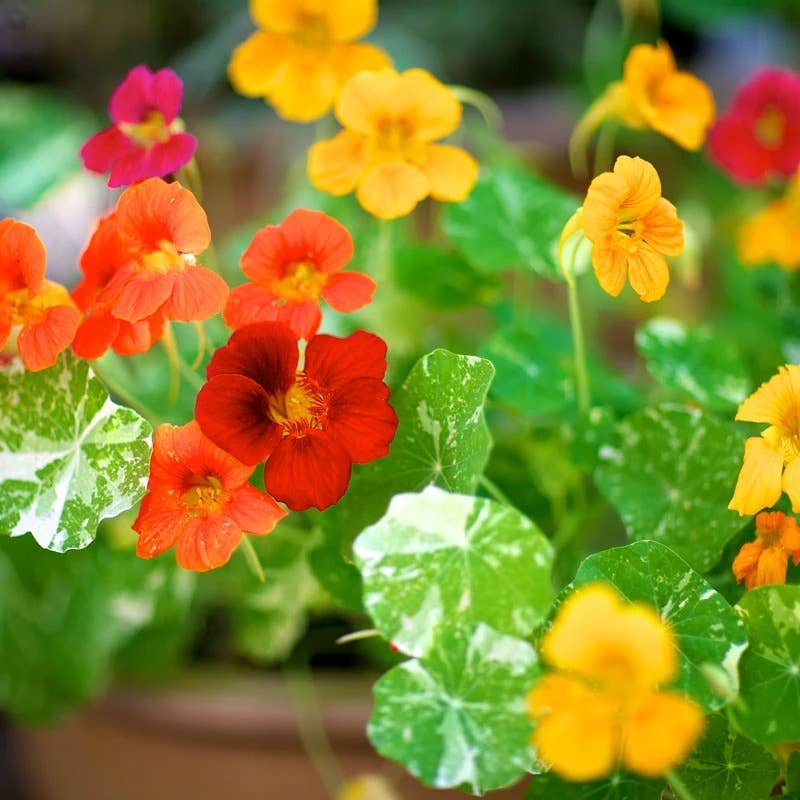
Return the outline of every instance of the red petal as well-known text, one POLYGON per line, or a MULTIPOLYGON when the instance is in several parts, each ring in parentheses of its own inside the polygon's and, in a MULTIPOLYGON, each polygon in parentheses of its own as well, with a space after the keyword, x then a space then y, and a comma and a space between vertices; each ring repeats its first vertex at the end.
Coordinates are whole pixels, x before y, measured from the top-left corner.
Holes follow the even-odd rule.
POLYGON ((283 509, 268 495, 247 484, 235 493, 228 506, 227 512, 240 528, 247 533, 259 535, 264 535, 272 531, 280 520, 288 513, 283 509))
POLYGON ((114 318, 105 306, 100 306, 91 310, 85 315, 78 328, 72 343, 72 348, 76 355, 83 359, 92 360, 99 358, 107 351, 118 334, 121 326, 128 324, 114 318))
POLYGON ((348 337, 340 338, 324 334, 313 337, 308 344, 305 356, 305 373, 324 389, 334 390, 352 380, 367 377, 382 380, 386 371, 386 344, 379 336, 362 331, 357 331, 348 337))
POLYGON ((174 545, 186 521, 186 517, 176 506, 173 496, 150 492, 144 497, 137 517, 131 528, 139 534, 136 551, 139 557, 148 559, 163 553, 174 545))
POLYGON ((322 291, 322 296, 332 308, 338 311, 348 313, 356 310, 371 302, 376 288, 375 280, 362 273, 352 272, 343 272, 331 276, 322 291))
POLYGON ((240 266, 244 274, 252 280, 261 284, 268 284, 284 277, 286 267, 291 261, 291 256, 287 252, 286 246, 280 226, 270 225, 258 230, 240 259, 240 266))
POLYGON ((322 510, 338 502, 347 490, 351 472, 351 462, 344 449, 324 431, 311 430, 301 438, 285 437, 275 449, 266 464, 264 475, 265 487, 272 496, 295 511, 302 511, 312 507, 322 510))
POLYGON ((171 296, 164 306, 163 313, 166 319, 186 322, 207 319, 222 311, 228 298, 229 289, 225 281, 217 274, 203 266, 196 265, 176 274, 171 296))
POLYGON ((270 291, 261 285, 253 283, 248 283, 231 290, 229 298, 223 313, 223 318, 228 327, 235 329, 259 322, 270 321, 276 321, 278 313, 278 303, 270 291))
POLYGON ((116 161, 128 153, 131 148, 131 144, 127 137, 121 132, 115 124, 89 137, 80 150, 80 156, 85 168, 90 171, 101 174, 108 172, 116 161))
POLYGON ((318 303, 312 299, 301 303, 287 303, 278 308, 278 321, 287 324, 297 337, 308 340, 315 335, 322 321, 322 313, 318 303))
MULTIPOLYGON (((138 271, 129 278, 124 284, 110 306, 112 314, 119 319, 125 320, 129 322, 137 322, 147 318, 159 311, 164 304, 169 299, 176 281, 177 274, 173 272, 161 273, 153 273, 138 271)), ((107 288, 111 292, 114 281, 107 288)))
POLYGON ((245 464, 256 464, 265 459, 280 441, 282 434, 282 428, 269 420, 268 413, 268 396, 259 384, 247 377, 236 374, 214 376, 201 388, 196 401, 195 416, 202 431, 210 440, 245 464))
POLYGON ((332 273, 341 269, 353 258, 354 246, 352 237, 346 228, 334 219, 320 211, 299 209, 290 214, 280 226, 286 244, 287 252, 291 262, 305 261, 314 264, 321 272, 332 273))
POLYGON ((153 81, 153 73, 144 65, 139 65, 131 70, 119 86, 114 90, 109 103, 109 114, 114 122, 140 123, 148 113, 156 108, 153 81))
POLYGON ((161 69, 153 74, 153 95, 156 107, 163 116, 166 125, 171 124, 177 116, 181 108, 183 92, 183 82, 172 69, 161 69))
POLYGON ((387 455, 399 421, 394 411, 388 403, 389 389, 383 382, 370 378, 362 378, 350 382, 335 392, 329 400, 328 421, 330 434, 344 447, 353 462, 365 463, 387 455))
POLYGON ((42 321, 31 325, 23 325, 17 340, 18 351, 27 370, 38 371, 54 365, 58 357, 72 342, 80 320, 78 311, 72 306, 59 305, 48 308, 42 321))
POLYGON ((197 148, 197 139, 192 135, 185 133, 178 133, 170 136, 168 141, 155 144, 148 153, 148 177, 163 177, 176 172, 191 160, 197 148))
POLYGON ((114 163, 111 170, 107 184, 109 188, 129 187, 149 176, 147 149, 129 142, 128 148, 122 152, 114 163))
POLYGON ((226 516, 209 516, 211 517, 193 519, 188 522, 178 539, 176 555, 178 564, 185 569, 203 572, 222 566, 226 563, 242 539, 242 532, 233 520, 226 516))
POLYGON ((286 325, 276 322, 264 322, 241 328, 233 333, 227 345, 217 350, 208 365, 206 374, 209 379, 221 375, 243 375, 259 384, 267 395, 285 393, 295 382, 299 355, 297 339, 286 325))

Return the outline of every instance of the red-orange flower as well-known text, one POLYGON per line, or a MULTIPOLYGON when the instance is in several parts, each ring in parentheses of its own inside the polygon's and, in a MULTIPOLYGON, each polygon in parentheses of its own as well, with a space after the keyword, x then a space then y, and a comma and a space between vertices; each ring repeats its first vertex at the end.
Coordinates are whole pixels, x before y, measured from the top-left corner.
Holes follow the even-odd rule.
POLYGON ((133 528, 139 535, 136 554, 143 558, 152 558, 177 545, 176 554, 179 565, 187 569, 205 571, 224 565, 245 534, 266 535, 286 513, 273 499, 247 483, 254 467, 246 466, 214 444, 203 435, 195 421, 183 426, 161 425, 155 432, 148 490, 133 528))
POLYGON ((743 581, 747 590, 764 585, 785 583, 789 556, 796 566, 800 561, 800 527, 795 519, 780 512, 761 512, 756 517, 756 540, 743 545, 733 562, 732 569, 738 583, 743 581))
POLYGON ((316 333, 321 321, 320 298, 325 299, 332 308, 344 312, 354 311, 370 302, 376 287, 373 279, 361 273, 342 271, 353 255, 354 246, 349 232, 339 223, 322 212, 300 209, 290 214, 280 225, 270 225, 259 230, 242 256, 240 263, 243 273, 254 282, 236 288, 232 291, 224 313, 225 322, 234 329, 258 322, 277 320, 286 323, 299 338, 308 339, 316 333))
POLYGON ((35 230, 26 224, 7 217, 0 222, 0 351, 11 341, 27 369, 37 371, 52 366, 60 353, 70 345, 78 324, 79 314, 64 287, 45 279, 46 251, 35 230))

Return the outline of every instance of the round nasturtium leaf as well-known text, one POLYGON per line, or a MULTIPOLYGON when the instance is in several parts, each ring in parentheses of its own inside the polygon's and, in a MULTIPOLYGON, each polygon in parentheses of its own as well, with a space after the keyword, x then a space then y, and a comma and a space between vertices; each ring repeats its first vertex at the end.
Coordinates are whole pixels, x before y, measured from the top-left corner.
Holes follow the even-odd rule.
POLYGON ((746 627, 750 645, 740 661, 740 701, 732 709, 736 723, 747 736, 764 745, 800 741, 800 585, 775 585, 756 588, 743 596, 737 607, 746 627))
POLYGON ((14 363, 0 373, 0 534, 14 536, 31 533, 41 547, 60 552, 85 547, 94 540, 98 522, 131 508, 144 494, 149 468, 151 426, 133 410, 114 405, 100 381, 93 376, 87 363, 66 353, 51 369, 33 373, 14 363))
POLYGON ((406 661, 390 670, 375 684, 375 707, 368 726, 368 737, 381 755, 399 762, 426 784, 439 788, 460 787, 477 794, 510 785, 535 766, 534 754, 530 744, 531 724, 525 710, 525 698, 539 674, 536 653, 531 645, 520 639, 502 635, 481 623, 474 627, 446 629, 435 636, 435 646, 425 658, 406 661))
POLYGON ((679 778, 689 790, 694 800, 751 800, 755 798, 768 798, 779 776, 780 768, 774 756, 766 749, 731 729, 723 715, 717 714, 708 717, 706 732, 687 761, 676 769, 679 778))
POLYGON ((677 637, 680 671, 672 687, 689 695, 707 710, 717 710, 725 704, 726 698, 715 691, 707 676, 713 672, 724 676, 729 687, 738 687, 737 666, 747 643, 745 628, 735 611, 719 593, 672 550, 654 541, 642 541, 618 548, 614 548, 591 555, 580 566, 572 585, 574 587, 600 581, 612 584, 626 600, 646 603, 654 607, 671 626, 677 637))
POLYGON ((563 780, 553 773, 543 773, 532 778, 525 800, 662 800, 664 781, 647 779, 625 773, 619 772, 604 780, 581 783, 576 783, 563 780))
POLYGON ((602 447, 596 478, 599 487, 619 513, 631 540, 657 540, 671 548, 699 572, 706 572, 718 561, 725 546, 744 526, 740 516, 727 508, 735 486, 743 454, 743 435, 732 422, 723 422, 696 409, 670 405, 642 409, 619 424, 619 447, 602 447))

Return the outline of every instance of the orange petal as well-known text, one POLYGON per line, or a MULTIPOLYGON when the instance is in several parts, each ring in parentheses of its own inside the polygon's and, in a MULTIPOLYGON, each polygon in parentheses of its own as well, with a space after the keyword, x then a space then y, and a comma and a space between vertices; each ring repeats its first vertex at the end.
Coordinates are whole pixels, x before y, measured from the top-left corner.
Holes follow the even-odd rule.
POLYGON ((647 243, 643 242, 636 250, 628 253, 628 276, 632 287, 643 302, 652 302, 661 299, 664 295, 669 283, 669 270, 664 256, 652 249, 647 243))
POLYGON ((781 434, 791 434, 795 431, 800 410, 800 366, 796 365, 779 366, 778 373, 760 386, 739 408, 735 420, 767 423, 776 427, 781 434))
POLYGON ((625 717, 623 739, 623 763, 629 770, 647 777, 662 776, 680 764, 690 753, 705 727, 704 715, 698 706, 690 699, 676 693, 662 692, 658 693, 644 693, 631 704, 625 717))
POLYGON ((707 132, 714 120, 715 112, 713 96, 707 85, 701 80, 686 72, 678 72, 664 79, 654 91, 652 105, 644 114, 653 129, 675 142, 685 149, 693 151, 699 150, 704 144, 707 132))
POLYGON ((741 547, 739 552, 732 563, 732 570, 738 583, 744 580, 747 588, 752 588, 756 573, 759 559, 763 550, 763 546, 760 541, 756 541, 746 543, 741 547))
POLYGON ((391 219, 409 214, 421 200, 427 196, 430 189, 428 181, 424 174, 417 168, 401 161, 381 163, 368 170, 358 186, 357 197, 363 208, 380 219, 391 219))
POLYGON ((582 224, 587 238, 597 245, 602 243, 615 232, 619 222, 619 209, 623 203, 628 192, 628 184, 622 176, 611 172, 606 172, 594 178, 589 187, 584 201, 582 213, 582 224))
POLYGON ((228 562, 233 552, 240 543, 243 536, 241 529, 229 516, 210 516, 206 518, 194 518, 187 522, 177 541, 176 556, 178 564, 185 569, 202 572, 222 566, 228 562))
POLYGON ((661 197, 655 207, 640 219, 643 227, 642 236, 649 245, 662 254, 672 256, 680 256, 684 248, 683 222, 678 218, 676 209, 673 204, 661 197))
POLYGON ((245 484, 235 493, 228 506, 227 512, 242 530, 248 533, 256 535, 265 535, 272 531, 280 520, 288 513, 283 509, 267 494, 258 490, 249 484, 245 484))
POLYGON ((661 186, 660 179, 656 170, 651 163, 639 157, 619 156, 614 164, 614 174, 620 176, 625 182, 627 189, 625 197, 619 209, 620 214, 627 218, 639 218, 656 207, 661 195, 661 186))
POLYGON ((733 497, 730 502, 728 508, 739 512, 740 515, 752 515, 775 504, 781 495, 781 480, 783 465, 783 451, 761 437, 752 437, 746 440, 743 465, 739 474, 733 497))
POLYGON ((205 320, 222 311, 228 298, 229 290, 223 278, 204 266, 194 265, 176 275, 169 300, 164 304, 162 313, 166 319, 185 322, 205 320))
POLYGON ((253 97, 267 97, 272 90, 279 72, 292 50, 291 43, 283 37, 262 31, 253 34, 234 50, 228 66, 228 75, 233 88, 240 94, 253 97))
POLYGON ((0 288, 11 291, 26 288, 35 294, 40 291, 46 268, 46 251, 34 228, 21 222, 8 218, 0 222, 0 288))
POLYGON ((301 35, 316 32, 323 32, 325 41, 338 42, 355 40, 367 34, 375 25, 377 18, 377 0, 339 0, 327 3, 316 1, 297 2, 299 0, 251 0, 250 5, 251 16, 258 26, 276 33, 301 35))
POLYGON ((786 580, 786 573, 788 565, 788 555, 782 547, 765 547, 759 559, 755 579, 753 586, 760 586, 778 584, 785 584, 786 580))
POLYGON ((80 320, 79 312, 71 305, 56 305, 47 309, 42 320, 32 324, 23 325, 17 340, 17 346, 21 358, 27 370, 38 371, 53 366, 59 356, 72 342, 80 320))
POLYGON ((136 551, 138 557, 146 559, 152 558, 171 548, 175 543, 185 523, 185 516, 177 506, 173 495, 164 493, 149 492, 143 500, 137 517, 131 528, 139 534, 136 551))
POLYGON ((280 116, 287 120, 299 122, 309 122, 320 118, 331 110, 340 85, 336 67, 337 61, 337 50, 322 55, 318 49, 292 42, 283 62, 275 74, 273 84, 268 99, 280 116))
POLYGON ((468 153, 460 148, 447 145, 427 145, 420 158, 414 162, 428 178, 431 196, 436 200, 452 202, 461 202, 468 197, 477 180, 479 168, 476 160, 468 153))
POLYGON ((318 142, 311 147, 309 155, 308 168, 309 177, 313 185, 322 191, 335 195, 343 195, 354 191, 369 162, 370 147, 366 139, 348 131, 343 131, 331 140, 318 142))
POLYGON ((615 297, 619 295, 624 287, 627 275, 627 259, 625 253, 618 248, 613 246, 613 240, 610 236, 603 244, 596 244, 592 247, 591 260, 596 277, 601 287, 610 295, 615 297))

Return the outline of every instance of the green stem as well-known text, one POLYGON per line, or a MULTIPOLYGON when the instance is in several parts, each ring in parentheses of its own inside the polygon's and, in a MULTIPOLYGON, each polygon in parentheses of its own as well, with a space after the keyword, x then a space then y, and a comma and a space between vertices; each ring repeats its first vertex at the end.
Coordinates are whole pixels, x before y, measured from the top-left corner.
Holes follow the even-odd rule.
POLYGON ((595 150, 594 167, 594 174, 597 175, 612 170, 615 150, 616 137, 618 129, 618 125, 614 119, 605 122, 601 127, 598 134, 595 150))
POLYGON ((484 488, 491 497, 502 504, 514 507, 514 505, 508 497, 489 478, 484 475, 482 475, 479 480, 480 485, 484 488))
POLYGON ((265 577, 261 563, 250 538, 247 534, 244 533, 241 544, 243 553, 250 567, 261 584, 266 582, 265 577))
POLYGON ((497 103, 489 96, 484 93, 469 87, 456 85, 449 87, 458 100, 463 104, 470 105, 479 112, 488 126, 497 131, 502 130, 503 124, 503 115, 501 110, 497 103))
POLYGON ((695 800, 694 796, 673 770, 667 773, 666 778, 673 792, 676 796, 676 800, 695 800))
POLYGON ((160 419, 158 414, 141 401, 114 379, 112 378, 99 366, 97 361, 92 361, 92 370, 99 379, 106 387, 110 394, 116 395, 126 405, 138 413, 148 421, 154 427, 159 423, 160 419))
POLYGON ((567 280, 569 305, 569 312, 574 348, 574 362, 576 391, 578 399, 578 408, 582 415, 588 413, 590 406, 589 384, 586 357, 583 326, 575 276, 571 275, 567 280))
POLYGON ((372 638, 380 635, 380 632, 376 629, 365 629, 352 632, 339 637, 335 641, 336 645, 341 645, 356 641, 372 638))

